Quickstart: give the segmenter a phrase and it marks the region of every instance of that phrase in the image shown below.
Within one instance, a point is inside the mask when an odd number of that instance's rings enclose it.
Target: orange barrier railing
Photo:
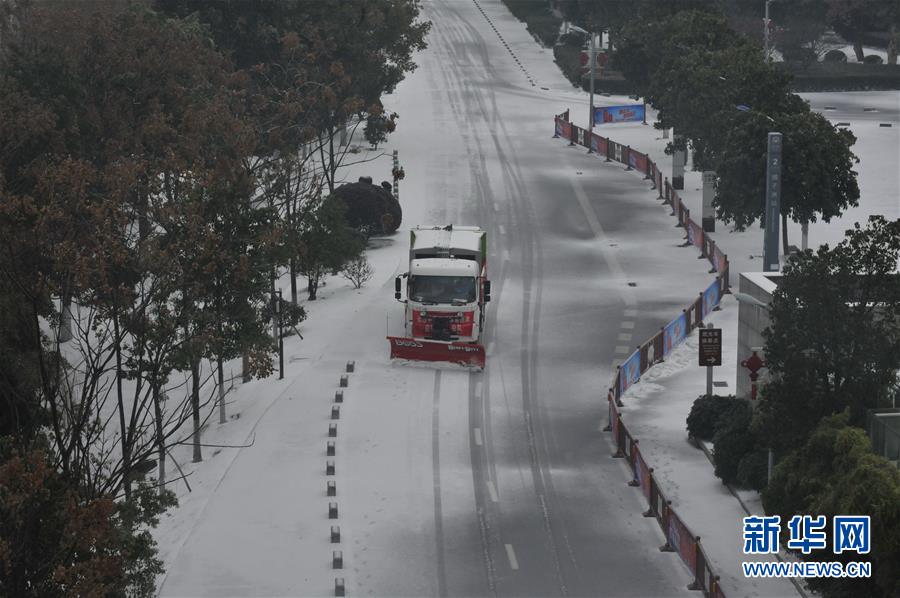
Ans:
[[[615,457],[628,459],[634,477],[628,484],[640,488],[650,507],[643,515],[656,518],[666,538],[661,550],[676,552],[695,577],[689,589],[702,590],[705,596],[724,598],[724,594],[704,552],[699,536],[693,534],[671,506],[639,448],[639,442],[627,429],[618,408],[622,406],[621,397],[629,386],[637,382],[646,370],[660,362],[695,328],[699,326],[708,313],[717,307],[723,295],[730,292],[728,257],[690,216],[690,212],[658,167],[647,155],[579,127],[568,121],[569,110],[554,117],[554,137],[566,139],[573,145],[588,147],[606,160],[624,163],[627,169],[644,174],[665,204],[670,206],[679,226],[684,229],[685,246],[694,245],[711,264],[710,274],[716,273],[715,280],[675,318],[642,344],[616,368],[616,374],[608,393],[609,424],[605,430],[612,432],[616,445]]]

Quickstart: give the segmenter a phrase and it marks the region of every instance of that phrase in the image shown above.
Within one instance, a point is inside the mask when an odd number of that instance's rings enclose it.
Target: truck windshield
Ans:
[[[422,303],[445,304],[461,304],[474,302],[476,298],[476,277],[432,276],[418,275],[410,277],[410,289],[409,296],[414,301]]]

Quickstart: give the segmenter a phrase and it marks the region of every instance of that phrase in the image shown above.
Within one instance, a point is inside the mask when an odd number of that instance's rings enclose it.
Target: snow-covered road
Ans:
[[[245,449],[224,449],[207,464],[221,474],[205,495],[163,524],[168,573],[161,586],[162,596],[331,595],[335,576],[344,578],[349,595],[654,596],[689,595],[690,574],[675,556],[658,551],[664,539],[655,520],[640,516],[645,506],[603,432],[606,388],[614,361],[655,331],[712,279],[692,249],[679,248],[682,234],[639,176],[551,138],[551,115],[583,100],[552,64],[552,52],[540,48],[498,1],[425,2],[425,16],[434,22],[428,49],[417,56],[418,68],[385,103],[400,114],[399,125],[386,150],[398,149],[407,176],[400,185],[405,228],[420,223],[478,224],[489,232],[489,270],[494,286],[486,334],[488,365],[484,373],[390,365],[385,331],[400,331],[401,306],[393,301],[393,276],[404,271],[406,234],[369,254],[378,274],[361,292],[333,280],[310,310],[303,341],[288,340],[286,380],[248,383],[239,389],[236,400],[254,420],[255,444]],[[334,457],[324,455],[334,391],[347,359],[356,362],[337,425]],[[344,569],[332,571],[332,550],[343,550]],[[330,543],[330,526],[341,526],[341,542]],[[336,482],[337,497],[325,496],[326,479]],[[377,162],[379,169],[374,178],[386,178],[391,166]],[[339,518],[329,520],[327,506],[337,501]],[[326,458],[336,462],[334,476],[325,475]]]

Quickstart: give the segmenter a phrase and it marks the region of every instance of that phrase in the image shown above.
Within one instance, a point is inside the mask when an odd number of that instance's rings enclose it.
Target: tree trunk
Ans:
[[[801,225],[801,232],[802,236],[801,243],[801,250],[805,252],[808,248],[808,239],[809,221],[803,221]]]
[[[250,365],[249,354],[245,351],[242,356],[242,382],[247,383],[251,381],[250,369]]]
[[[71,312],[72,306],[71,295],[65,288],[60,303],[60,322],[59,326],[58,339],[60,343],[67,342],[72,339],[72,316]]]
[[[225,400],[223,365],[221,356],[219,356],[217,360],[218,388],[219,410],[219,423],[222,424],[227,423]]]
[[[788,254],[788,231],[787,227],[788,221],[786,213],[782,213],[781,216],[782,240],[783,247],[782,250],[782,255],[786,257]]]
[[[193,423],[193,462],[202,462],[202,455],[200,440],[201,436],[200,431],[200,375],[199,370],[200,360],[192,356],[191,361],[191,375],[192,379],[191,400]]]
[[[131,494],[130,473],[131,466],[129,445],[128,438],[128,430],[125,419],[122,385],[121,378],[122,374],[121,359],[121,341],[118,314],[117,308],[113,313],[113,318],[115,341],[115,347],[116,369],[115,373],[116,383],[117,400],[119,415],[121,439],[123,480],[126,499],[130,499]]]
[[[316,298],[319,277],[315,274],[309,274],[308,277],[307,291],[308,293],[308,300],[312,301],[317,299]]]
[[[291,257],[289,264],[290,272],[291,294],[291,300],[293,305],[297,305],[298,301],[298,293],[296,277],[297,277],[296,264],[295,258]]]
[[[864,62],[864,55],[863,48],[861,42],[857,41],[853,43],[853,49],[858,62]]]
[[[160,494],[162,494],[166,481],[166,460],[162,410],[161,405],[161,395],[158,383],[153,383],[152,393],[155,417],[156,440],[158,459],[158,485]]]

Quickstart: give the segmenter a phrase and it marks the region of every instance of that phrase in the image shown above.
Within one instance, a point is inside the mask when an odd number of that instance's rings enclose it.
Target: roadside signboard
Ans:
[[[721,351],[722,347],[722,329],[706,328],[698,328],[699,336],[699,366],[722,366],[722,361]]]

